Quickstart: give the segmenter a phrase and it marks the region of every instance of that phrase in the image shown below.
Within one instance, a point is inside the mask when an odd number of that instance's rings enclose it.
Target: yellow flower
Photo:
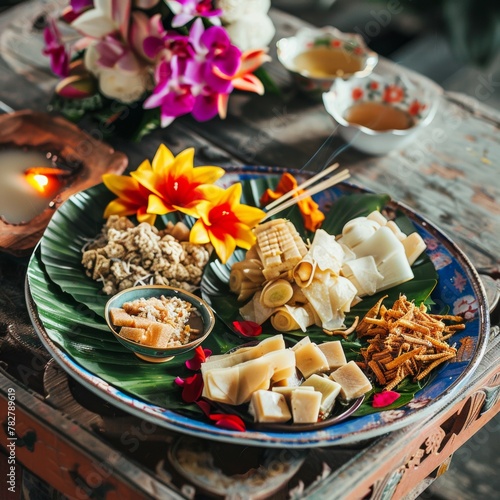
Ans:
[[[191,214],[200,217],[191,229],[190,238],[191,243],[204,244],[211,242],[221,262],[225,264],[237,246],[247,249],[254,243],[255,239],[252,229],[265,215],[263,211],[257,208],[246,205],[240,203],[242,188],[241,184],[237,183],[225,190],[218,188],[218,193],[213,192],[210,200],[199,201]]]
[[[163,143],[158,149],[151,163],[146,159],[135,172],[131,172],[131,176],[139,183],[151,192],[148,199],[147,213],[161,215],[178,210],[187,213],[201,200],[211,196],[211,192],[219,190],[211,184],[224,175],[224,169],[213,166],[204,166],[194,167],[194,148],[187,149],[175,156]]]

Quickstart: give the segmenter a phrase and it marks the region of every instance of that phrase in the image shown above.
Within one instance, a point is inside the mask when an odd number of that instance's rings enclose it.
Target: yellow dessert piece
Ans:
[[[286,422],[290,420],[292,416],[283,395],[278,393],[265,390],[259,390],[253,393],[248,411],[253,415],[255,422],[270,423]]]
[[[372,385],[369,380],[358,365],[354,361],[350,361],[346,365],[342,366],[330,374],[330,378],[341,385],[341,389],[340,394],[344,399],[348,400],[360,397],[372,389]]]
[[[293,422],[297,424],[316,423],[318,420],[322,397],[321,393],[316,391],[302,390],[292,391],[291,398],[291,406],[293,418]]]
[[[212,356],[205,362],[201,366],[202,373],[215,368],[224,368],[232,366],[254,359],[256,359],[272,351],[285,350],[285,343],[282,335],[275,335],[277,336],[270,337],[262,341],[258,344],[252,347],[248,347],[239,349],[233,353],[221,355]]]
[[[329,369],[334,370],[346,364],[347,362],[343,348],[341,342],[337,340],[323,343],[318,345],[319,349],[323,352],[327,360]]]
[[[295,350],[296,365],[297,367],[305,378],[309,377],[310,375],[328,370],[329,365],[325,355],[315,343],[306,343]]]
[[[304,383],[299,387],[302,389],[309,387],[322,394],[322,397],[320,407],[320,415],[325,416],[329,414],[335,403],[337,397],[341,390],[340,384],[325,376],[314,374],[304,381]]]
[[[237,405],[250,401],[253,392],[270,387],[272,377],[280,373],[288,373],[295,368],[295,357],[293,352],[287,349],[270,352],[258,358],[247,361],[231,367],[218,368],[202,371],[204,383],[204,390],[203,395],[212,400],[224,403]]]
[[[284,396],[287,403],[291,404],[291,396],[294,391],[298,390],[315,391],[314,387],[310,386],[276,386],[272,388],[272,392],[275,392],[283,395]]]

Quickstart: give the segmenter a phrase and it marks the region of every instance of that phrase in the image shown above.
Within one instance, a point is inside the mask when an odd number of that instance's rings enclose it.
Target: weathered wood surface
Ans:
[[[297,168],[304,166],[327,139],[329,143],[307,167],[310,171],[323,167],[333,156],[351,171],[353,182],[375,191],[386,192],[419,212],[455,239],[478,268],[498,277],[500,248],[500,176],[498,172],[500,145],[498,140],[499,114],[464,96],[444,93],[440,98],[440,109],[435,120],[409,148],[381,157],[369,157],[347,147],[335,133],[333,123],[321,104],[308,101],[299,96],[285,70],[274,61],[267,70],[281,89],[281,94],[261,97],[239,94],[231,97],[228,119],[201,124],[189,118],[180,119],[167,129],[155,132],[136,145],[117,139],[112,146],[128,155],[131,168],[152,155],[161,141],[177,152],[189,146],[196,147],[198,163],[215,163],[224,167],[245,164],[261,164]],[[168,465],[165,456],[174,434],[161,429],[151,429],[145,422],[116,410],[83,389],[53,365],[34,333],[26,313],[23,290],[26,262],[0,255],[0,358],[3,368],[12,378],[1,382],[19,385],[27,418],[41,417],[32,424],[43,430],[52,419],[67,423],[58,430],[65,445],[69,440],[77,453],[73,456],[67,451],[59,457],[62,461],[80,456],[113,464],[113,475],[132,485],[143,485],[148,494],[166,497],[169,487],[175,495],[181,490],[187,497],[194,489]],[[368,495],[373,499],[413,495],[419,482],[443,462],[459,446],[498,412],[499,375],[497,370],[500,347],[498,338],[493,338],[485,359],[470,385],[450,407],[445,408],[432,420],[358,446],[312,450],[297,475],[273,498],[287,498],[289,489],[298,497],[313,495],[329,499]],[[16,47],[31,46],[41,35],[27,28],[25,19],[35,15],[32,2],[0,15],[0,75],[0,100],[15,109],[45,110],[55,81],[46,71],[46,63],[33,58],[15,63]],[[275,11],[274,20],[280,35],[292,34],[303,23],[299,20]],[[62,476],[45,476],[45,465],[23,450],[30,468],[61,486]],[[218,448],[217,453],[241,456],[242,449]],[[131,448],[132,441],[122,442],[125,434],[137,437],[137,447]],[[377,70],[394,70],[389,63],[382,61]],[[83,475],[71,468],[73,479],[81,482]],[[86,130],[98,139],[100,131],[91,127]],[[427,442],[439,447],[427,452]],[[5,35],[14,23],[16,29]],[[232,465],[226,458],[225,467]]]

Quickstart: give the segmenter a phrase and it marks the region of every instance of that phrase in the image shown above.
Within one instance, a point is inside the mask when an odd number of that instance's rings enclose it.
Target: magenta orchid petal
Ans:
[[[153,60],[158,54],[161,50],[165,48],[164,42],[160,38],[150,36],[145,38],[142,46],[142,50],[145,56]]]
[[[93,7],[94,3],[93,0],[70,0],[70,5],[73,11],[77,14],[78,14],[84,10]]]
[[[121,42],[112,36],[108,36],[103,40],[97,43],[95,47],[99,55],[98,64],[104,67],[113,68],[124,54],[125,52],[125,48]]]
[[[167,3],[169,7],[174,14],[172,25],[174,28],[184,26],[196,17],[201,17],[210,18],[211,24],[218,25],[221,23],[219,18],[223,13],[221,9],[213,9],[212,2],[211,0],[169,0]]]
[[[231,44],[229,36],[227,32],[223,27],[214,26],[207,29],[201,34],[200,39],[200,43],[203,44],[212,54],[216,51],[225,51]]]
[[[163,26],[160,14],[155,14],[150,18],[143,12],[136,11],[132,13],[132,20],[129,31],[130,43],[136,53],[148,62],[153,62],[160,52],[166,48],[165,42],[166,32]]]
[[[52,18],[44,30],[44,35],[45,47],[43,51],[44,55],[49,56],[51,69],[56,75],[64,78],[69,75],[69,54],[62,41],[60,33],[54,20]]]
[[[194,17],[194,16],[188,13],[180,13],[176,15],[175,15],[172,21],[172,28],[176,28],[184,26],[190,22]]]
[[[239,68],[241,60],[241,52],[235,45],[230,45],[225,51],[223,55],[214,58],[214,65],[223,73],[229,76],[233,76]]]
[[[198,121],[206,121],[211,119],[218,115],[218,94],[213,93],[206,95],[199,95],[195,98],[194,105],[192,110],[192,114],[194,118]]]
[[[190,29],[189,34],[189,40],[195,51],[198,53],[206,52],[206,50],[201,43],[201,38],[204,34],[205,30],[203,23],[201,19],[196,19]]]

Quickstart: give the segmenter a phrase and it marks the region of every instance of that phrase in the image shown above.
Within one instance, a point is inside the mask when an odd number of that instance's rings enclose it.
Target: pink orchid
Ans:
[[[69,24],[73,22],[81,13],[88,9],[93,7],[93,0],[71,0],[70,5],[63,9],[61,16],[62,19]]]
[[[44,35],[45,47],[43,51],[44,54],[50,56],[50,63],[52,71],[57,75],[63,78],[69,76],[69,54],[61,38],[61,35],[54,20],[52,18],[44,30]]]
[[[162,22],[160,14],[156,14],[149,18],[144,12],[132,12],[132,20],[129,33],[130,44],[138,55],[149,62],[153,62],[156,56],[161,49],[165,47],[163,40],[166,34]]]
[[[194,97],[191,92],[190,86],[183,82],[181,69],[185,64],[179,60],[178,56],[173,56],[170,62],[162,61],[157,66],[155,73],[155,77],[157,84],[151,96],[145,101],[144,106],[145,109],[160,107],[161,115],[161,125],[164,127],[171,123],[175,118],[191,112],[194,105]]]
[[[202,17],[209,18],[211,23],[214,25],[220,25],[221,23],[219,18],[222,14],[222,9],[213,9],[211,0],[171,0],[166,2],[168,6],[174,14],[174,16],[171,27],[176,28],[184,26],[197,17]]]
[[[213,352],[209,349],[205,349],[199,346],[195,349],[195,353],[193,357],[185,362],[187,368],[193,371],[197,371],[201,369],[201,364],[206,361],[206,360]]]

